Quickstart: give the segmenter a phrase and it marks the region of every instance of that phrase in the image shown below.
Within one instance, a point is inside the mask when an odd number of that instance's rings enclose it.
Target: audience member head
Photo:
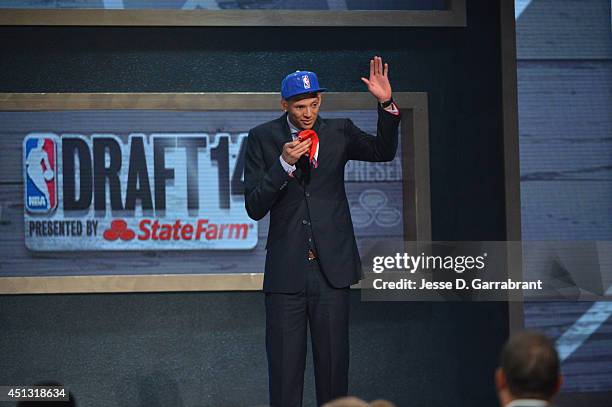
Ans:
[[[393,403],[381,399],[375,400],[369,403],[365,401],[355,397],[343,397],[326,403],[323,407],[396,407]]]
[[[501,354],[501,365],[497,370],[495,376],[496,387],[502,407],[515,400],[524,399],[536,399],[551,402],[563,382],[560,373],[559,361],[557,352],[552,341],[540,333],[529,331],[525,331],[511,337],[506,343]]]

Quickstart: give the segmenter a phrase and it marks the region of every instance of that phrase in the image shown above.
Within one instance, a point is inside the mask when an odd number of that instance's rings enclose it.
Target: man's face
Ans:
[[[282,108],[287,111],[289,118],[293,124],[303,130],[310,129],[312,128],[318,115],[321,99],[320,93],[316,94],[317,95],[309,94],[292,98],[289,102],[283,99],[281,102]]]

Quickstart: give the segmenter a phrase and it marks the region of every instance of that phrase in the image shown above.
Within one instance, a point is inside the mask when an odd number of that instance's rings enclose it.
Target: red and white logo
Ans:
[[[110,228],[104,231],[103,236],[105,240],[114,241],[120,239],[126,241],[132,240],[136,235],[134,231],[128,227],[127,222],[122,219],[112,220]]]
[[[305,89],[309,89],[311,86],[310,81],[308,75],[304,75],[302,78],[304,87]]]
[[[195,223],[185,222],[178,219],[173,222],[164,223],[158,220],[146,219],[139,220],[137,232],[130,228],[125,220],[121,219],[116,219],[111,222],[110,228],[104,231],[103,236],[106,241],[115,241],[119,239],[125,241],[129,241],[135,238],[141,241],[151,240],[156,241],[172,241],[182,240],[186,241],[199,240],[244,240],[248,238],[249,232],[252,225],[245,223],[230,223],[224,224],[211,222],[207,219],[198,219]]]
[[[57,196],[57,151],[55,135],[42,133],[38,134],[34,133],[25,137],[23,145],[24,150],[23,164],[24,162],[25,185],[25,207],[30,213],[47,214],[52,212],[56,209],[58,201]]]

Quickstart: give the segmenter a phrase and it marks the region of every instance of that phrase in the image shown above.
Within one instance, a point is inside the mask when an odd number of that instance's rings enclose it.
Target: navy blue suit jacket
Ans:
[[[308,268],[306,227],[311,227],[317,255],[323,272],[331,284],[337,288],[349,286],[361,280],[361,263],[355,239],[344,183],[344,168],[348,160],[379,162],[392,160],[397,152],[400,116],[389,113],[378,106],[377,136],[367,134],[354,125],[350,119],[324,119],[319,116],[313,127],[319,138],[318,168],[311,168],[310,181],[306,186],[299,182],[300,170],[295,173],[296,177],[290,177],[283,168],[279,160],[284,143],[292,141],[286,113],[277,119],[258,126],[250,130],[246,148],[244,182],[245,205],[249,216],[257,221],[270,212],[270,226],[266,244],[267,250],[264,279],[264,291],[290,293],[302,290]]]

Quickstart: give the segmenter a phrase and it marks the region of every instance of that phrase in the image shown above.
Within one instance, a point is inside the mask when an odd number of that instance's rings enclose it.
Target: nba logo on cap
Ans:
[[[26,136],[23,143],[23,149],[25,205],[26,210],[33,213],[48,213],[53,211],[57,206],[57,137],[53,134],[32,133]]]
[[[287,75],[281,83],[281,95],[283,99],[288,100],[296,96],[304,94],[323,92],[326,91],[326,88],[321,88],[319,85],[318,79],[315,73],[310,71],[297,71]]]

